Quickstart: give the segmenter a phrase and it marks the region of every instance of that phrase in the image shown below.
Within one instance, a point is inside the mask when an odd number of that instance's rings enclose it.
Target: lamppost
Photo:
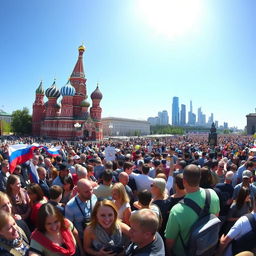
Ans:
[[[109,138],[112,134],[113,124],[111,122],[109,125]]]

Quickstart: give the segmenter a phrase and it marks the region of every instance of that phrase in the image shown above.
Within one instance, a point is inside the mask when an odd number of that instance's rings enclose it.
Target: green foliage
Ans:
[[[27,108],[23,108],[23,110],[17,110],[12,113],[12,121],[11,126],[14,133],[17,134],[23,135],[27,134],[31,134],[32,128],[32,118],[30,114],[29,115],[29,111]]]
[[[162,126],[158,125],[156,126],[152,126],[150,127],[151,131],[151,134],[176,134],[183,135],[184,133],[184,128],[180,127],[175,127],[170,125]]]
[[[1,120],[1,132],[4,134],[10,134],[11,130],[11,124],[5,121],[6,120]]]

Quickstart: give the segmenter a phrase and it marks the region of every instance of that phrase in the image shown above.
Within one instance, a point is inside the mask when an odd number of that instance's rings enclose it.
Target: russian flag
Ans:
[[[10,172],[12,173],[17,165],[21,164],[29,160],[33,157],[33,148],[35,148],[31,145],[23,144],[16,144],[14,145],[9,145],[8,151],[9,153],[9,158]]]
[[[43,147],[48,155],[52,157],[55,157],[61,154],[60,153],[61,146],[57,146],[49,148],[45,146]]]

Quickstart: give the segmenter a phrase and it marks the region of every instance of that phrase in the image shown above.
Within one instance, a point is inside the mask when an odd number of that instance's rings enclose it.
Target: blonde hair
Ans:
[[[2,205],[5,198],[6,200],[6,197],[9,201],[9,198],[7,194],[1,191],[0,192],[0,205]]]
[[[3,210],[0,210],[0,220],[1,218],[0,225],[0,230],[2,230],[3,226],[4,228],[7,223],[10,217],[13,218],[11,214]]]
[[[117,191],[119,195],[120,199],[122,203],[129,203],[130,201],[129,197],[125,189],[124,185],[120,182],[116,183],[115,183],[112,188],[112,191]]]
[[[116,207],[116,206],[113,201],[106,199],[105,199],[101,201],[97,201],[97,202],[94,207],[91,216],[91,220],[89,224],[89,228],[90,227],[93,229],[95,229],[98,222],[97,215],[99,208],[104,206],[109,207],[113,210],[114,214],[114,220],[110,228],[112,232],[113,232],[116,226],[120,221],[118,218],[118,211]]]

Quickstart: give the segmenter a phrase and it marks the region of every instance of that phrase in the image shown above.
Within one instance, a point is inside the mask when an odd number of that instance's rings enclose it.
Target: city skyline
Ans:
[[[192,110],[195,114],[200,106],[207,117],[213,112],[220,125],[227,121],[230,127],[245,128],[247,114],[255,112],[255,106],[253,94],[256,82],[255,70],[256,66],[256,33],[255,28],[256,2],[251,0],[245,3],[239,0],[216,1],[190,0],[125,0],[121,2],[117,0],[99,1],[78,0],[74,3],[66,0],[46,1],[14,1],[2,0],[0,11],[0,21],[2,25],[0,48],[1,58],[1,101],[0,108],[9,113],[27,106],[31,113],[36,89],[43,79],[44,90],[49,88],[55,79],[59,89],[66,83],[77,58],[77,48],[83,42],[86,48],[84,56],[84,65],[88,91],[93,91],[97,83],[104,97],[102,101],[103,117],[113,116],[144,120],[158,109],[166,109],[170,112],[170,100],[173,94],[180,95],[180,100],[189,110],[189,100],[201,104]],[[189,121],[194,116],[186,116]]]

